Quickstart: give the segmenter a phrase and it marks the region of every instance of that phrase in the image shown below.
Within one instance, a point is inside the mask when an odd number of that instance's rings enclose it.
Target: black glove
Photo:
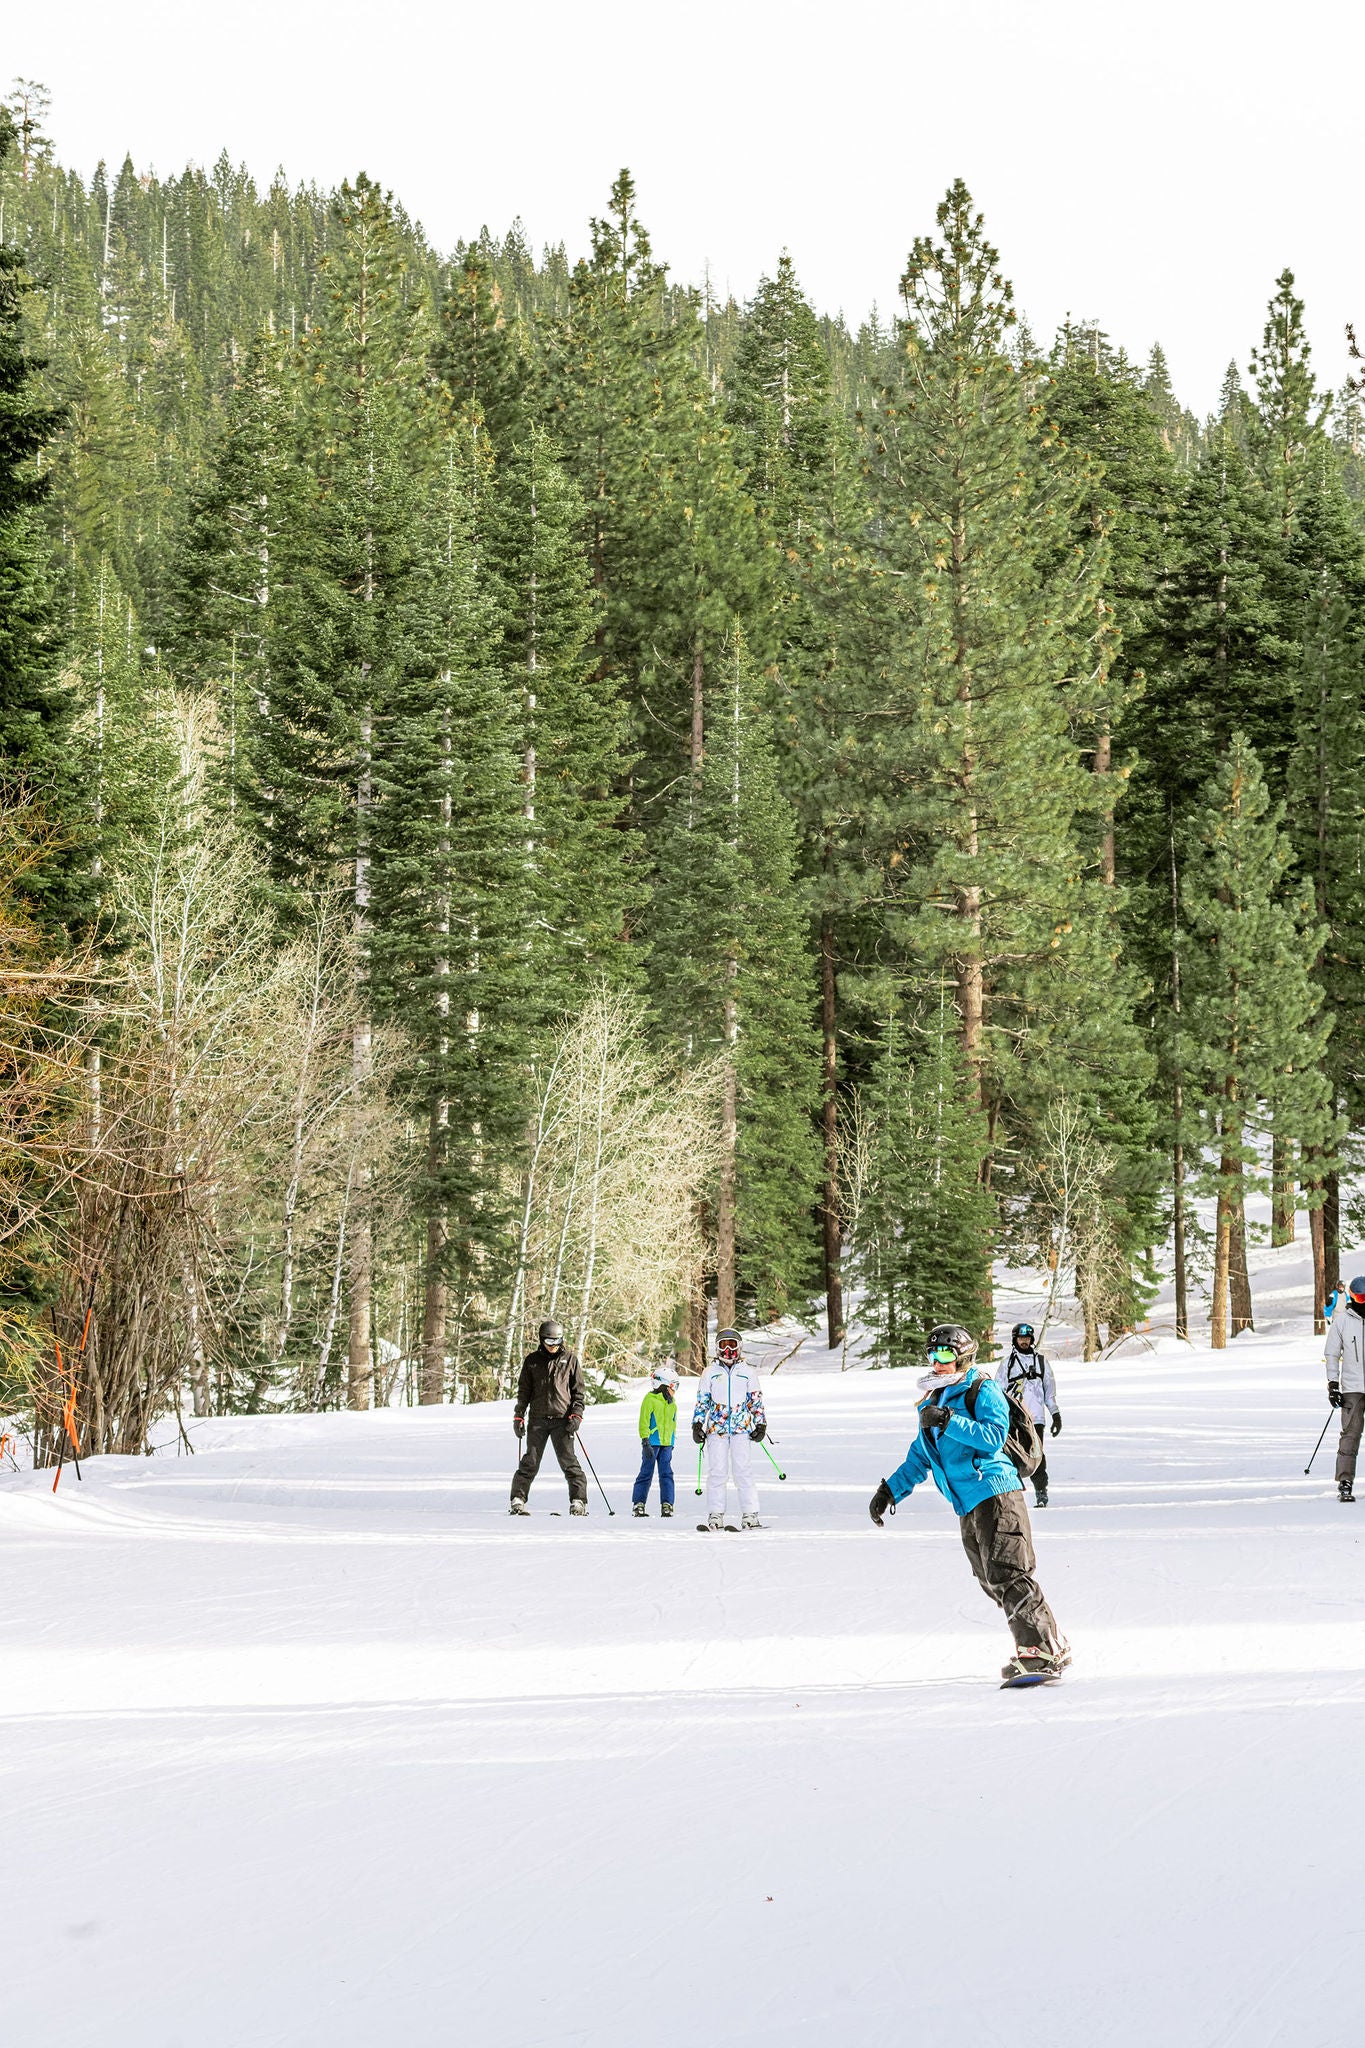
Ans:
[[[869,1504],[869,1511],[871,1518],[878,1527],[884,1526],[883,1518],[887,1510],[894,1513],[895,1501],[887,1482],[883,1478]]]
[[[1342,1393],[1339,1381],[1329,1381],[1327,1387],[1329,1401],[1333,1407],[1338,1408],[1342,1406]]]
[[[700,1422],[694,1421],[692,1425],[692,1441],[699,1446],[705,1442],[705,1432]]]
[[[567,1432],[571,1434],[577,1431],[580,1426],[582,1419],[580,1415],[571,1413],[565,1417],[564,1426]]]
[[[513,1426],[515,1435],[518,1439],[522,1438],[525,1428],[524,1418],[519,1414],[515,1414],[513,1420]]]
[[[931,1401],[920,1412],[921,1429],[926,1432],[944,1427],[950,1419],[950,1411],[935,1402]]]
[[[750,1434],[751,1440],[756,1443],[762,1442],[766,1435],[766,1422],[760,1421]]]
[[[1051,1434],[1054,1438],[1061,1433],[1062,1425],[1062,1419],[1059,1412],[1054,1412],[1051,1424]]]

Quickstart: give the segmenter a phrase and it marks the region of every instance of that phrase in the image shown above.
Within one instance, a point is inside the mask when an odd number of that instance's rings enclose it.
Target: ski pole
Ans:
[[[1329,1414],[1308,1464],[1304,1469],[1305,1477],[1311,1471],[1311,1467],[1322,1444],[1332,1419],[1333,1410],[1329,1408]]]
[[[704,1444],[698,1447],[698,1462],[696,1494],[699,1498],[703,1493],[702,1481],[702,1472],[704,1452]]]
[[[766,1454],[777,1472],[778,1480],[786,1481],[787,1475],[769,1450],[766,1440],[760,1439],[759,1446]]]
[[[579,1447],[601,1494],[610,1516],[614,1516],[615,1510],[611,1507],[585,1446],[579,1432]]]

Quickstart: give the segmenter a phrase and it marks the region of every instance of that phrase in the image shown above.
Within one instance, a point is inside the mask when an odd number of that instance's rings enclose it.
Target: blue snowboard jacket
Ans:
[[[959,1516],[967,1515],[989,1497],[1022,1490],[1021,1481],[1004,1447],[1009,1427],[1009,1411],[1004,1396],[991,1378],[973,1367],[965,1379],[926,1395],[919,1408],[933,1401],[949,1411],[949,1421],[935,1432],[920,1431],[901,1465],[886,1481],[897,1503],[909,1495],[918,1484],[931,1475],[940,1491]],[[975,1420],[966,1406],[967,1388],[974,1383],[977,1387]]]

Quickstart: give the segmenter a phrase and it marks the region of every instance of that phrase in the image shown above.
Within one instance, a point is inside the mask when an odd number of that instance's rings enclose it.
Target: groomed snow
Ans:
[[[972,1581],[949,1510],[923,1491],[879,1534],[865,1503],[908,1440],[915,1386],[908,1373],[776,1374],[767,1398],[786,1485],[764,1464],[765,1533],[701,1538],[686,1447],[676,1521],[628,1519],[636,1401],[589,1411],[585,1442],[619,1512],[572,1523],[549,1459],[523,1523],[504,1512],[513,1444],[508,1406],[204,1424],[195,1456],[87,1463],[84,1482],[12,1475],[0,1489],[7,1628],[2,1673],[6,1966],[3,2039],[40,2048],[429,2048],[693,2048],[970,2048],[1015,2037],[1070,2048],[1338,2048],[1358,2031],[1365,1510],[1334,1501],[1329,1440],[1310,1479],[1302,1471],[1325,1415],[1319,1342],[1246,1338],[1222,1356],[1161,1350],[1064,1371],[1051,1507],[1034,1516],[1042,1579],[1077,1653],[1066,1685],[1021,1695],[996,1687],[1008,1635]]]

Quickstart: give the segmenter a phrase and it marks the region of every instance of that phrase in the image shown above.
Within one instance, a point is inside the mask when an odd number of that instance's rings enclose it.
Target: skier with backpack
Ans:
[[[740,1333],[732,1328],[717,1332],[717,1356],[699,1380],[692,1425],[693,1442],[705,1448],[708,1519],[697,1527],[706,1534],[726,1530],[725,1513],[727,1477],[733,1477],[740,1500],[742,1530],[761,1529],[757,1488],[753,1477],[750,1453],[751,1442],[762,1442],[767,1430],[757,1371],[744,1361]]]
[[[1345,1302],[1335,1311],[1326,1337],[1325,1356],[1329,1401],[1341,1411],[1341,1425],[1335,1471],[1340,1502],[1354,1503],[1354,1479],[1365,1417],[1365,1275],[1356,1275],[1347,1285]]]
[[[565,1349],[562,1328],[556,1320],[541,1322],[537,1349],[527,1356],[522,1365],[514,1407],[513,1428],[518,1441],[525,1437],[524,1449],[512,1481],[509,1511],[513,1516],[528,1516],[527,1495],[540,1467],[547,1442],[552,1444],[568,1487],[571,1516],[587,1516],[587,1480],[574,1448],[574,1435],[580,1425],[586,1401],[586,1388],[582,1366],[575,1352]]]
[[[1038,1462],[1032,1475],[1035,1491],[1035,1506],[1041,1508],[1048,1505],[1048,1475],[1044,1429],[1050,1414],[1052,1437],[1060,1435],[1062,1424],[1052,1369],[1046,1357],[1035,1348],[1036,1338],[1034,1326],[1026,1321],[1014,1325],[1010,1351],[996,1374],[997,1383],[1025,1408],[1036,1429],[1039,1445]]]
[[[632,1510],[635,1517],[644,1518],[648,1512],[646,1504],[653,1475],[657,1465],[662,1518],[671,1518],[674,1511],[675,1492],[672,1463],[677,1421],[676,1388],[679,1376],[676,1367],[671,1362],[654,1366],[650,1388],[642,1402],[639,1419],[642,1460],[632,1493]]]
[[[924,1480],[930,1477],[960,1518],[961,1539],[979,1585],[1003,1610],[1015,1643],[1015,1656],[1001,1669],[1004,1686],[1024,1686],[1056,1680],[1072,1660],[1037,1580],[1030,1526],[1020,1478],[1036,1468],[1040,1443],[1028,1410],[975,1365],[977,1343],[961,1325],[940,1325],[931,1332],[928,1347],[929,1374],[920,1381],[919,1432],[900,1467],[880,1483],[868,1507],[876,1526]]]

